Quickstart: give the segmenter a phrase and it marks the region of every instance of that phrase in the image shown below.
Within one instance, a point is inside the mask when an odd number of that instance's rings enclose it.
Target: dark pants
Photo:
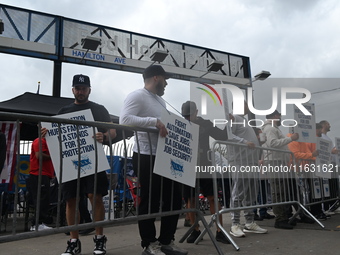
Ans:
[[[272,197],[272,202],[275,203],[286,202],[287,200],[288,185],[287,180],[283,179],[272,178],[270,181]],[[273,212],[276,216],[275,220],[278,222],[279,221],[284,221],[289,219],[288,211],[290,206],[286,205],[277,205],[273,206]]]
[[[320,215],[323,211],[322,212],[322,207],[321,198],[314,198],[315,194],[314,193],[314,179],[312,178],[308,178],[307,180],[309,184],[310,190],[310,202],[312,203],[319,202],[321,203],[315,204],[310,206],[310,212],[315,216],[316,216]],[[320,182],[320,179],[319,180]]]
[[[339,195],[339,191],[338,182],[339,182],[338,178],[331,178],[333,179],[328,179],[330,193],[330,197],[324,197],[325,200],[332,198],[337,198]],[[330,207],[337,201],[327,201],[329,202],[324,202],[324,210],[326,211],[330,209]],[[333,171],[336,171],[334,168]],[[332,164],[335,165],[335,163]]]
[[[50,180],[51,180],[48,176],[42,175],[41,182],[41,195],[39,199],[37,196],[38,180],[39,176],[30,174],[30,175],[26,182],[28,191],[29,191],[30,197],[32,199],[34,207],[36,210],[37,200],[38,199],[40,200],[39,215],[39,224],[43,223],[50,223],[51,220],[49,215],[50,201]],[[35,224],[35,220],[35,216],[32,222],[33,226]],[[35,214],[37,213],[35,210]]]
[[[152,173],[155,159],[155,156],[150,157],[150,155],[140,155],[140,162],[138,162],[138,153],[133,153],[133,165],[136,172],[138,171],[138,165],[140,168],[139,176],[138,176],[141,188],[140,189],[140,194],[139,215],[142,215],[150,213],[156,213],[160,211],[160,201],[162,201],[161,211],[164,212],[172,210],[180,210],[182,205],[181,186],[179,183]],[[155,218],[144,220],[140,220],[138,223],[140,235],[142,240],[141,243],[142,247],[147,247],[152,242],[158,241],[165,245],[169,244],[174,239],[174,235],[176,231],[179,214],[170,216],[161,217],[161,221],[160,234],[158,238],[156,238]],[[149,194],[150,186],[151,184],[151,195]],[[152,179],[150,183],[150,173]],[[150,211],[149,211],[149,202],[150,204]]]
[[[258,194],[257,199],[257,201],[260,205],[268,203],[267,202],[268,184],[267,180],[260,180],[259,183],[260,185]],[[263,207],[259,209],[259,213],[260,217],[265,217],[265,216],[267,213],[267,207]],[[256,213],[257,213],[257,208],[253,210],[255,214]]]

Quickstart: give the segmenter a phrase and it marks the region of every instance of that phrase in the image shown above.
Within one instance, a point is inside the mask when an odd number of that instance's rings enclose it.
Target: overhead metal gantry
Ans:
[[[140,73],[148,66],[155,63],[159,63],[169,72],[173,74],[175,79],[209,83],[213,84],[222,82],[236,85],[243,88],[251,86],[251,78],[249,58],[244,56],[155,37],[122,30],[110,27],[72,19],[11,6],[0,4],[0,18],[4,25],[4,30],[0,36],[0,52],[49,60],[54,61],[53,96],[59,97],[61,92],[61,83],[62,63],[71,63],[131,72]]]

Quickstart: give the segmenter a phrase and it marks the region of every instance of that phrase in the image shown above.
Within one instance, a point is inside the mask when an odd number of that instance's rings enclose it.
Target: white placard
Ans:
[[[327,179],[323,179],[323,185],[324,193],[324,197],[330,197],[330,193],[329,180]]]
[[[339,137],[335,137],[335,145],[338,151],[340,151],[340,139]],[[337,154],[336,157],[336,162],[337,166],[340,166],[340,154]],[[335,171],[338,169],[334,170]]]
[[[79,131],[80,147],[78,150],[77,133],[77,126],[72,124],[61,124],[60,129],[61,127],[62,163],[63,174],[61,183],[76,179],[78,176],[78,164],[80,164],[80,177],[84,177],[95,173],[96,165],[96,158],[95,143],[97,143],[98,160],[97,165],[98,165],[97,172],[105,171],[110,168],[101,143],[95,141],[94,137],[93,128],[89,126],[79,126]],[[58,123],[41,123],[42,127],[48,128],[46,139],[57,178],[59,177],[61,167],[60,164],[60,151],[58,133]],[[54,116],[56,117],[89,121],[93,121],[92,111],[89,109],[81,111],[75,112]],[[78,153],[79,151],[81,156],[80,163],[78,160]]]
[[[313,185],[312,184],[314,192],[312,193],[312,197],[315,199],[320,199],[321,197],[321,190],[320,179],[318,178],[314,178],[312,179]]]
[[[317,149],[319,153],[319,154],[316,158],[316,166],[315,175],[322,178],[331,178],[331,172],[329,171],[330,167],[331,159],[331,152],[332,142],[322,138],[318,138],[317,141]]]
[[[294,133],[298,133],[299,137],[298,141],[301,142],[316,143],[316,129],[315,124],[316,126],[315,117],[315,108],[314,104],[308,103],[303,104],[303,106],[313,115],[305,115],[295,104],[294,107],[294,119],[297,123],[297,125],[294,129]]]
[[[161,116],[161,120],[168,130],[168,134],[165,138],[159,137],[158,139],[154,169],[154,173],[173,180],[190,186],[195,187],[196,174],[195,169],[197,162],[198,148],[199,130],[199,126],[180,117],[164,109]]]

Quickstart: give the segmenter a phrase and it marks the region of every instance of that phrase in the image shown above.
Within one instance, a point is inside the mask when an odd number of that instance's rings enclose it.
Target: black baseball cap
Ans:
[[[172,76],[169,73],[165,72],[165,71],[162,66],[158,65],[151,65],[144,70],[143,74],[143,78],[144,80],[151,77],[160,75],[165,77],[165,79],[168,79]]]
[[[195,102],[191,101],[186,101],[186,102],[182,104],[182,106],[181,110],[182,116],[189,116],[193,114],[197,111],[197,107]]]
[[[281,117],[281,113],[276,110],[270,114],[266,115],[267,120],[268,119],[272,119],[271,118],[276,115],[280,115]]]
[[[72,87],[79,86],[84,86],[91,87],[90,82],[90,78],[88,76],[80,74],[76,75],[74,75],[73,80]]]

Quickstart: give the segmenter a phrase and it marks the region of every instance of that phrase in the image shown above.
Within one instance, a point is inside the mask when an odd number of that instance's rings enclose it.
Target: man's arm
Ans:
[[[96,140],[101,143],[109,145],[110,137],[112,141],[116,136],[117,135],[116,130],[117,129],[110,129],[104,130],[106,129],[101,129],[100,131],[96,133]],[[113,123],[111,119],[110,115],[107,109],[103,106],[101,106],[102,108],[100,115],[103,122]]]
[[[32,148],[35,153],[35,156],[38,160],[39,158],[39,153],[41,150],[42,160],[50,160],[51,158],[49,154],[48,148],[47,145],[46,140],[44,139],[41,140],[41,148],[40,146],[40,142],[38,138],[32,143]]]
[[[288,145],[290,142],[295,141],[298,139],[298,134],[294,133],[291,137],[285,137],[281,135],[280,134],[275,127],[269,127],[263,130],[263,131],[266,135],[267,139],[266,143],[268,147],[273,148],[279,148],[283,146]]]
[[[112,141],[116,136],[116,129],[109,129],[108,131],[104,132],[97,132],[95,136],[97,141],[101,143],[108,144],[109,142],[110,137],[109,139],[110,136]]]
[[[301,147],[299,142],[293,141],[288,144],[288,146],[289,150],[293,153],[295,158],[298,159],[308,159],[315,160],[315,155],[314,157],[313,152],[307,151],[301,151]]]
[[[42,160],[50,160],[51,159],[50,155],[47,154],[43,152],[41,153],[42,157]],[[39,151],[36,151],[35,154],[35,156],[38,160],[39,158]]]
[[[154,117],[143,117],[139,116],[140,109],[142,109],[144,104],[143,99],[138,93],[132,93],[125,99],[124,103],[120,116],[119,123],[121,124],[135,126],[148,128],[155,127],[159,130],[159,133],[161,137],[165,137],[168,133],[168,132],[164,124],[158,119]]]
[[[139,116],[140,114],[140,110],[145,107],[143,107],[144,103],[143,102],[143,98],[137,93],[130,93],[125,100],[120,114],[119,123],[124,125],[128,125],[142,127],[156,127],[157,123],[157,118],[153,117],[143,117]]]
[[[230,140],[237,143],[241,143],[245,144],[250,148],[255,148],[256,146],[254,142],[248,141],[245,139],[234,134],[237,133],[237,125],[233,125],[231,126],[232,136]],[[230,119],[234,121],[234,122],[238,122],[240,123],[244,121],[245,119],[237,115],[235,115],[229,114]]]

